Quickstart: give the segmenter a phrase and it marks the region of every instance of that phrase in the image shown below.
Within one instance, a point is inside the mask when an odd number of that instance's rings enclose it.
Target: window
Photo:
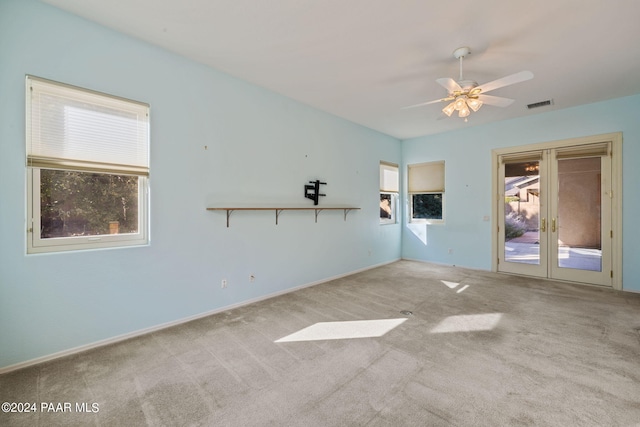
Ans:
[[[396,216],[399,187],[399,180],[398,165],[384,162],[380,162],[380,224],[394,224],[398,221]]]
[[[49,252],[146,244],[148,240],[149,113],[148,105],[34,77],[26,76],[27,104],[26,128],[28,195],[28,253]]]
[[[424,221],[430,223],[444,223],[444,171],[445,165],[443,161],[411,165],[408,166],[408,188],[410,199],[411,217],[411,221]]]

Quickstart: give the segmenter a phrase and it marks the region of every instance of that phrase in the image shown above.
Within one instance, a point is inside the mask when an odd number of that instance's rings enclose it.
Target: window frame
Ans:
[[[417,192],[413,193],[409,193],[410,217],[410,223],[425,223],[434,225],[437,224],[445,224],[445,196],[444,192]],[[442,218],[439,219],[435,218],[418,218],[414,217],[414,205],[413,196],[425,195],[429,195],[431,194],[436,195],[440,195],[441,199],[442,211]]]
[[[379,192],[381,201],[383,195],[390,195],[391,218],[384,218],[380,217],[380,225],[398,224],[397,218],[398,204],[399,197],[398,193],[390,192]]]
[[[148,158],[149,146],[149,105],[90,90],[27,75],[26,79],[26,134],[27,228],[27,254],[50,253],[69,251],[138,246],[149,245],[149,162]],[[30,144],[34,144],[32,127],[37,129],[35,133],[39,132],[37,120],[32,117],[31,82],[41,85],[50,85],[56,90],[69,90],[69,99],[80,102],[84,94],[111,102],[130,103],[141,109],[146,111],[146,120],[141,122],[145,132],[142,139],[146,145],[147,160],[146,167],[135,164],[127,165],[107,163],[98,163],[71,157],[66,159],[52,157],[52,158],[32,156],[32,149]],[[138,228],[136,233],[108,234],[41,238],[41,170],[54,170],[90,173],[134,176],[138,176],[137,215]],[[79,98],[73,98],[74,91],[79,94]]]
[[[384,195],[389,195],[390,197],[391,218],[384,218],[380,217],[379,224],[382,225],[398,224],[399,186],[399,165],[390,162],[380,161],[379,169],[380,177],[380,189],[379,194],[381,203]],[[395,169],[395,180],[389,181],[385,180],[384,172],[385,170]]]
[[[408,215],[410,223],[424,223],[432,225],[441,225],[445,224],[446,213],[445,180],[446,165],[444,160],[440,161],[427,162],[407,165],[408,191],[408,204],[409,210]],[[440,195],[442,211],[442,218],[418,218],[414,217],[414,196],[419,195]],[[412,169],[414,169],[414,173],[420,173],[425,174],[418,184],[414,178],[412,180]],[[441,176],[435,177],[426,175],[432,175],[436,173]],[[441,169],[441,172],[437,170],[429,170],[432,169]],[[419,168],[423,168],[420,172]]]

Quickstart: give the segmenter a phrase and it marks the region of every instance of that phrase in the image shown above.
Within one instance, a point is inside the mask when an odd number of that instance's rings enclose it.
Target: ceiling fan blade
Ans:
[[[457,91],[461,93],[462,89],[458,83],[454,80],[450,78],[438,78],[440,79],[436,79],[436,82],[442,86],[447,89],[449,94],[456,92]]]
[[[529,80],[533,78],[533,73],[529,71],[523,71],[486,83],[475,88],[477,91],[478,89],[483,93],[485,93],[502,87]]]
[[[450,101],[454,99],[453,97],[446,97],[448,98],[443,98],[431,101],[421,103],[413,105],[403,107],[400,109],[409,109],[437,103],[448,101]]]
[[[506,107],[512,104],[515,101],[512,99],[506,98],[488,95],[479,95],[477,98],[485,104],[500,107]]]

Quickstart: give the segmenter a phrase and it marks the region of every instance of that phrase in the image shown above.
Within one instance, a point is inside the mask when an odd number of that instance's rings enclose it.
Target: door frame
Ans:
[[[497,230],[500,231],[500,225],[503,225],[501,219],[505,217],[505,208],[503,188],[504,184],[504,171],[506,164],[512,161],[516,163],[537,161],[539,168],[538,172],[539,180],[538,184],[540,189],[538,196],[539,205],[540,210],[539,214],[542,219],[542,209],[546,210],[548,204],[547,200],[549,197],[547,190],[548,185],[547,181],[548,175],[545,171],[548,167],[548,163],[546,160],[548,155],[547,150],[532,150],[534,151],[518,152],[516,154],[517,160],[505,161],[505,158],[499,158],[497,173],[497,181],[500,186],[498,189],[498,200],[502,200],[502,203],[497,203],[497,212],[495,216],[497,220]],[[503,273],[544,278],[548,277],[548,259],[542,255],[548,253],[548,239],[544,238],[543,232],[539,230],[539,254],[538,263],[527,263],[507,262],[505,250],[506,245],[505,230],[496,234],[498,246],[497,249],[496,268]]]
[[[499,177],[500,156],[529,151],[544,150],[580,145],[609,142],[611,147],[611,187],[612,191],[611,198],[612,205],[611,220],[611,227],[613,234],[611,241],[611,257],[612,285],[613,289],[623,290],[622,265],[622,141],[623,143],[622,132],[611,133],[524,145],[492,150],[492,194],[494,198],[492,205],[491,225],[492,233],[492,271],[498,272],[498,263],[499,253],[498,242],[499,204],[504,202],[500,196],[498,175]]]

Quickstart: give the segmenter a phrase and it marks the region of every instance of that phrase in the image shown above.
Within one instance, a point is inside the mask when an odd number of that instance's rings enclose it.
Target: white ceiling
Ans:
[[[42,0],[48,3],[121,32],[149,42],[332,114],[401,139],[430,134],[640,93],[640,54],[638,49],[640,6],[639,0],[482,0],[458,0],[451,2],[424,0]],[[459,66],[451,52],[461,46],[470,46],[472,54],[464,60],[464,76],[481,84],[523,70],[533,71],[534,79],[496,90],[490,94],[517,99],[509,108],[483,106],[479,112],[470,114],[468,124],[456,116],[445,118],[438,104],[407,110],[401,107],[444,97],[447,91],[434,81],[441,77],[458,78]],[[553,98],[553,106],[528,111],[525,105]]]

